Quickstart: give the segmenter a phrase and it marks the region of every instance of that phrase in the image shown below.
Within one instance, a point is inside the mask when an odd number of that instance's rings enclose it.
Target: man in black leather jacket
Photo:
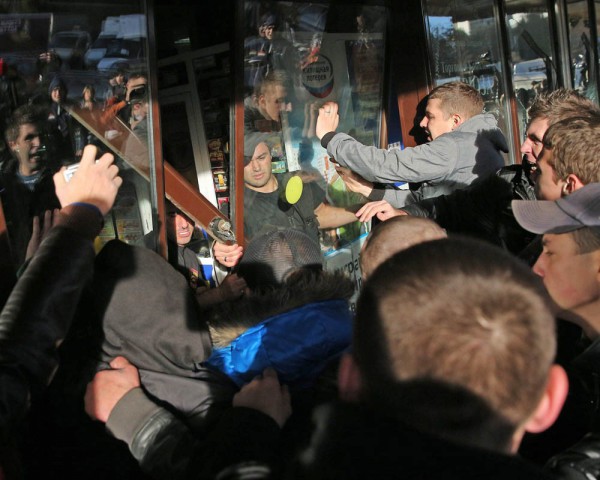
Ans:
[[[562,119],[578,116],[600,115],[600,110],[597,105],[581,96],[574,90],[559,89],[552,92],[539,95],[529,110],[530,120],[527,129],[526,137],[520,149],[524,157],[523,164],[503,167],[496,174],[475,182],[468,188],[403,207],[399,211],[383,200],[369,203],[356,213],[363,222],[375,216],[382,220],[401,214],[409,214],[433,219],[450,233],[461,233],[491,242],[517,255],[536,237],[518,225],[513,216],[510,205],[511,200],[532,200],[536,198],[534,188],[537,157],[542,149],[542,140],[545,132],[549,126]]]
[[[0,477],[3,469],[7,477],[17,474],[18,465],[11,453],[11,447],[21,429],[30,404],[42,393],[57,368],[57,347],[64,338],[70,326],[79,297],[87,280],[91,279],[94,256],[93,240],[101,228],[104,215],[110,210],[122,181],[118,174],[118,168],[112,164],[113,156],[107,153],[95,163],[97,148],[89,146],[85,149],[79,170],[68,184],[60,170],[54,177],[57,195],[63,207],[55,223],[24,273],[19,279],[0,315],[0,444]]]

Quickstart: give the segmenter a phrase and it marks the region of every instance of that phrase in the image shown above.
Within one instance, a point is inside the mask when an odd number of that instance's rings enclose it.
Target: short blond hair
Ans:
[[[562,120],[550,125],[544,136],[543,143],[545,150],[549,150],[552,154],[548,161],[549,165],[553,168],[556,180],[565,180],[570,174],[574,174],[585,184],[596,182],[600,182],[600,113],[596,115],[573,117]]]
[[[454,114],[460,114],[465,120],[482,113],[484,106],[484,101],[478,90],[463,82],[449,82],[433,89],[427,99],[440,99],[440,107],[446,118]]]
[[[363,279],[367,278],[379,265],[396,253],[409,247],[422,242],[443,238],[447,236],[445,230],[433,221],[429,219],[405,215],[394,217],[377,225],[368,236],[362,248],[360,256],[360,266]]]

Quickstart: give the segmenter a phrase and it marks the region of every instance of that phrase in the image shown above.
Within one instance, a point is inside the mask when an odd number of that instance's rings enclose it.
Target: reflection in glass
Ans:
[[[434,86],[453,81],[463,81],[477,89],[485,100],[486,111],[495,113],[498,117],[498,125],[504,133],[508,131],[506,121],[506,113],[502,103],[504,99],[504,87],[502,83],[502,66],[494,16],[494,9],[491,3],[484,5],[480,2],[468,1],[459,4],[455,2],[450,5],[442,5],[436,2],[426,2],[426,21],[430,46]]]
[[[106,219],[100,242],[117,237],[131,243],[144,244],[144,239],[153,229],[149,186],[148,115],[147,75],[143,73],[146,63],[145,46],[145,15],[131,13],[140,3],[113,5],[109,18],[101,7],[90,4],[86,10],[77,14],[39,13],[15,13],[0,15],[0,132],[9,133],[7,142],[0,145],[2,198],[15,266],[22,264],[31,232],[33,217],[58,204],[53,191],[52,176],[62,166],[77,163],[86,144],[95,144],[101,152],[113,152],[125,181],[111,215]],[[112,42],[118,42],[120,47],[113,61],[106,57]]]
[[[503,55],[510,57],[512,85],[517,104],[518,129],[523,140],[528,120],[526,111],[538,93],[556,87],[557,74],[553,59],[547,2],[537,0],[524,6],[517,2],[507,2],[505,23],[509,52],[502,52],[492,3],[485,5],[475,1],[462,2],[449,5],[426,1],[426,19],[430,45],[433,77],[435,85],[454,80],[463,80],[478,89],[486,101],[486,110],[497,114],[500,127],[509,138],[511,118],[509,100],[506,96],[506,87],[503,83]]]
[[[507,15],[506,22],[511,49],[511,53],[513,88],[517,107],[518,127],[520,134],[520,139],[524,140],[529,119],[527,112],[538,93],[553,89],[556,83],[557,73],[552,57],[552,50],[550,34],[549,19],[546,2],[538,0],[537,5],[528,5],[526,9],[517,10],[515,4]]]
[[[284,2],[264,2],[246,1],[246,36],[244,47],[245,126],[244,211],[245,234],[248,240],[267,229],[293,227],[304,231],[321,244],[324,251],[352,242],[361,234],[360,224],[352,224],[319,233],[314,210],[324,203],[342,207],[365,201],[362,196],[347,192],[332,163],[315,135],[315,126],[319,108],[328,100],[339,104],[340,125],[338,129],[369,145],[378,145],[382,100],[385,8],[375,6],[362,7]],[[289,203],[286,193],[290,178],[300,177],[302,191],[297,202]]]
[[[569,36],[569,43],[571,63],[571,70],[573,87],[589,98],[598,101],[597,89],[594,81],[589,82],[594,75],[591,40],[590,21],[588,9],[589,2],[581,1],[567,2],[566,6],[567,10],[567,21]]]

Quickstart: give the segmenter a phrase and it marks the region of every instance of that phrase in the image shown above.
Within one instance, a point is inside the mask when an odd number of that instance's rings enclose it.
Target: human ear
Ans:
[[[563,368],[558,365],[552,365],[549,372],[547,384],[543,395],[538,404],[537,408],[524,425],[525,430],[531,433],[539,433],[549,428],[555,421],[559,415],[566,398],[568,391],[568,380],[567,375]]]
[[[569,174],[566,179],[564,184],[562,190],[563,195],[568,195],[581,188],[584,186],[583,182],[579,179],[577,175],[573,174]]]
[[[350,353],[346,353],[341,356],[338,373],[338,387],[340,399],[344,401],[353,402],[358,402],[362,388],[362,378],[358,367],[354,359]]]
[[[452,129],[454,129],[458,127],[462,122],[463,121],[461,116],[458,114],[453,114],[452,117]]]

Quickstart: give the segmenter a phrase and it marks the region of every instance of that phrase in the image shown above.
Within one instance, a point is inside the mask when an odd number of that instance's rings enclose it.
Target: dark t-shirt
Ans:
[[[177,245],[173,242],[169,241],[169,262],[186,277],[191,288],[195,289],[199,287],[208,286],[208,285],[203,275],[203,271],[197,256],[194,251],[187,247]],[[176,250],[176,257],[175,254],[175,248]]]
[[[301,198],[294,206],[286,203],[283,194],[286,176],[285,174],[276,174],[279,186],[277,191],[270,193],[257,192],[248,188],[244,188],[244,230],[247,241],[251,241],[253,237],[276,229],[293,228],[304,231],[308,235],[318,244],[318,223],[314,211],[325,200],[325,193],[315,182],[305,183]]]

